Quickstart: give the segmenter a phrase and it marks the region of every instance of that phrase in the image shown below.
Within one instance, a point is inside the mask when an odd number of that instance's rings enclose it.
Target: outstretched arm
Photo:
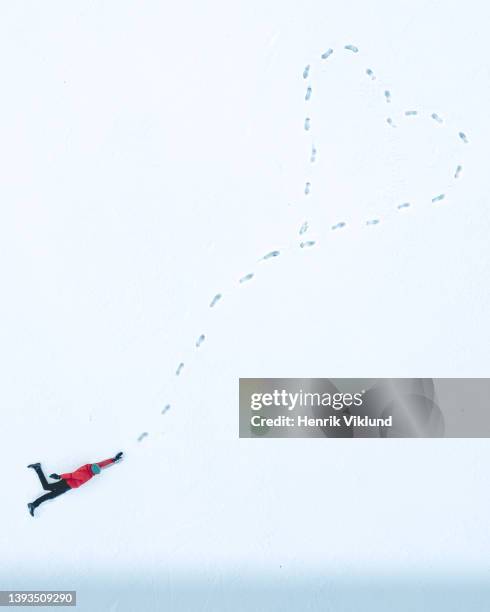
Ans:
[[[110,458],[99,462],[98,461],[96,465],[97,465],[101,468],[103,468],[115,462],[113,458]]]
[[[123,452],[121,451],[120,451],[113,457],[102,461],[97,463],[97,465],[101,468],[105,467],[120,460],[123,456]]]

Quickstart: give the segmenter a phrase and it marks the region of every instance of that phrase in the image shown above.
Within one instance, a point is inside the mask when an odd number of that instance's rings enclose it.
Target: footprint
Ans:
[[[239,283],[241,284],[251,280],[254,276],[254,274],[253,273],[249,273],[239,279]]]
[[[371,219],[373,220],[368,220],[366,223],[366,225],[370,226],[379,224],[380,220],[378,219]]]
[[[313,163],[316,161],[317,150],[313,145],[312,147],[310,159],[310,162]]]
[[[436,113],[432,113],[430,117],[438,123],[441,124],[443,123],[443,119]]]
[[[437,196],[432,198],[432,203],[438,202],[443,200],[445,198],[445,194],[441,194]]]
[[[359,49],[355,46],[350,44],[349,45],[345,45],[344,49],[352,51],[354,53],[358,53]]]
[[[459,132],[459,136],[463,143],[464,142],[466,145],[468,142],[468,140],[466,134],[462,132]]]
[[[347,225],[346,224],[345,222],[339,222],[331,227],[332,230],[335,230],[343,228]]]
[[[309,241],[301,242],[300,244],[300,248],[307,248],[311,247],[315,245],[315,241],[311,241],[311,240]]]
[[[304,127],[305,131],[309,131],[311,126],[310,125],[310,118],[306,117],[304,123]]]
[[[393,118],[388,117],[386,120],[389,125],[394,128],[398,127],[394,124],[394,123],[392,119]]]
[[[140,435],[137,439],[138,442],[140,442],[149,435],[148,432],[144,432],[140,434]]]
[[[170,409],[171,405],[169,404],[167,404],[162,410],[161,412],[162,416],[164,414]]]
[[[333,49],[329,48],[321,55],[321,59],[323,59],[324,60],[329,58],[333,53]]]
[[[310,65],[308,64],[305,68],[303,72],[303,78],[306,79],[308,78],[310,69]]]
[[[305,188],[304,191],[305,195],[309,195],[311,186],[311,184],[312,183],[308,182],[305,184]]]
[[[400,210],[401,209],[409,208],[410,207],[410,203],[406,202],[408,203],[403,203],[397,206],[399,207],[396,207]]]
[[[307,221],[305,221],[300,228],[299,233],[301,235],[303,235],[308,229],[309,225]]]
[[[405,111],[405,115],[408,116],[416,116],[418,113],[418,111],[412,110],[407,110],[409,111]]]
[[[278,257],[280,255],[280,251],[276,250],[275,250],[266,254],[262,259],[265,260],[272,258]]]
[[[222,297],[222,294],[219,293],[214,296],[209,305],[210,308],[213,308]]]
[[[385,98],[387,103],[390,103],[391,101],[391,94],[389,90],[385,90],[384,93]]]
[[[373,71],[372,70],[368,68],[367,70],[366,68],[366,74],[372,79],[370,80],[375,80],[376,78]]]
[[[179,376],[184,366],[184,364],[185,363],[181,362],[178,367],[175,374],[177,375],[175,376]]]
[[[459,178],[460,175],[462,170],[462,166],[460,165],[458,165],[455,172],[454,177],[455,179]]]
[[[309,101],[311,97],[312,92],[312,88],[309,86],[307,89],[305,96],[305,101]]]
[[[205,339],[205,335],[203,334],[201,334],[197,340],[195,345],[197,349],[198,348],[201,346]]]

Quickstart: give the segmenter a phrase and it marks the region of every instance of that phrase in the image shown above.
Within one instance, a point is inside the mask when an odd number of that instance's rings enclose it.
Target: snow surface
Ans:
[[[20,0],[0,8],[0,72],[2,79],[0,126],[2,377],[4,491],[0,543],[1,589],[77,589],[80,610],[436,610],[488,610],[489,533],[488,440],[239,440],[237,390],[239,377],[489,376],[489,134],[488,9],[484,3],[430,2],[218,2],[36,2]],[[80,489],[42,506],[33,520],[25,505],[42,491],[27,463],[41,461],[48,475],[104,458],[124,449],[126,459]]]

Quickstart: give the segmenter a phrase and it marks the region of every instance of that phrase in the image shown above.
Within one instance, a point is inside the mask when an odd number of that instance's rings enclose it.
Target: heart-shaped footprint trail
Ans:
[[[271,244],[271,250],[261,255],[250,269],[244,271],[228,289],[215,292],[208,300],[207,307],[217,311],[223,299],[232,291],[240,291],[252,283],[261,266],[272,265],[283,254],[318,248],[336,231],[347,236],[350,228],[355,227],[374,232],[380,224],[388,224],[393,216],[415,213],[425,206],[439,206],[448,203],[452,186],[463,174],[463,147],[470,142],[465,131],[448,127],[447,119],[436,110],[405,106],[373,66],[365,64],[359,47],[350,43],[339,49],[327,48],[298,75],[305,108],[300,126],[306,137],[305,166],[306,170],[303,185],[298,186],[299,202],[305,217],[282,248]],[[350,94],[344,90],[335,93],[332,85],[347,68],[358,78]],[[348,184],[361,179],[364,191],[361,209],[349,210],[348,204],[351,199]],[[190,339],[187,351],[200,351],[209,339],[204,331],[196,338]],[[185,367],[186,359],[181,357],[170,377],[184,379],[189,375]],[[373,137],[362,140],[377,143],[362,151],[356,136],[362,128],[364,136],[371,131]],[[439,167],[442,150],[451,161],[450,167]],[[135,439],[140,443],[150,435],[144,430]],[[166,414],[173,404],[167,403],[160,414]],[[327,198],[314,197],[320,192],[329,194]]]

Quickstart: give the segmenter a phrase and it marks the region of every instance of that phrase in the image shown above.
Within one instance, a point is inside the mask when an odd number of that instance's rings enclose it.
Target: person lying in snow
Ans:
[[[123,452],[121,451],[113,457],[97,463],[83,465],[73,472],[59,475],[54,473],[49,476],[59,482],[52,483],[48,483],[39,463],[30,464],[26,467],[34,469],[38,476],[43,488],[49,492],[40,497],[33,502],[27,504],[29,512],[33,517],[36,508],[43,502],[54,498],[65,493],[71,489],[77,488],[89,481],[95,475],[100,473],[102,468],[117,462],[122,458]]]

